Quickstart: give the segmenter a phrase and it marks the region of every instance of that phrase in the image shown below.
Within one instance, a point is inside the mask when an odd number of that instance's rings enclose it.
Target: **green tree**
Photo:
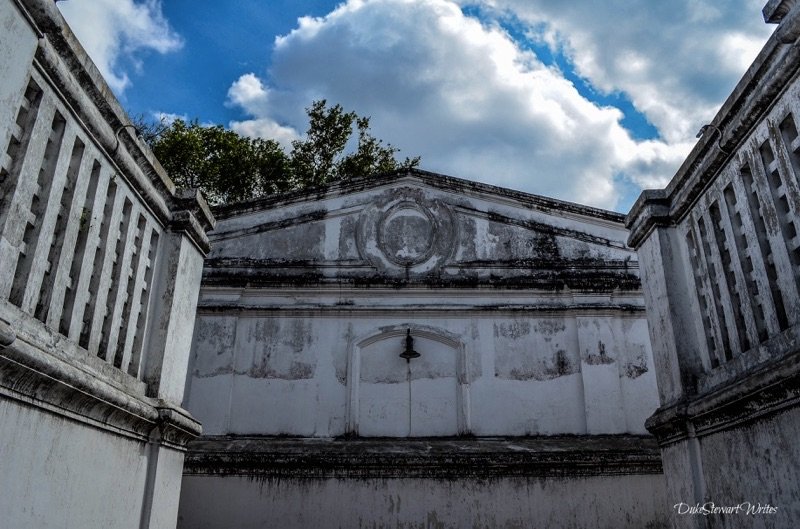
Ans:
[[[180,119],[175,121],[149,142],[154,153],[176,184],[181,187],[200,188],[212,204],[237,202],[289,189],[288,166],[287,157],[277,142],[258,138],[254,139],[241,136],[220,126],[202,126],[196,121],[187,123]]]
[[[338,104],[328,108],[326,100],[314,101],[306,111],[309,118],[309,125],[305,139],[294,141],[290,157],[290,163],[294,177],[301,186],[326,184],[338,180],[356,178],[418,166],[420,158],[416,157],[399,162],[394,158],[399,149],[384,143],[370,134],[370,117],[360,117],[354,112],[347,112]],[[346,155],[345,150],[352,137],[354,124],[359,132],[355,152]]]
[[[370,135],[369,117],[360,117],[354,112],[345,112],[339,104],[329,108],[324,99],[306,109],[309,119],[309,127],[304,139],[293,142],[291,152],[287,155],[275,140],[244,137],[221,126],[202,126],[197,121],[149,122],[141,117],[133,119],[139,134],[151,147],[171,178],[181,187],[200,188],[212,204],[233,203],[289,190],[331,183],[338,180],[361,177],[416,166],[419,162],[419,157],[397,161],[394,156],[399,150]],[[346,153],[348,144],[354,144],[354,152]],[[354,124],[359,134],[353,139]]]

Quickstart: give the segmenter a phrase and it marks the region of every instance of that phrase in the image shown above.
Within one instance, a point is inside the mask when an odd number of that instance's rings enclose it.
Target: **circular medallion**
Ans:
[[[438,198],[430,197],[422,189],[404,186],[386,191],[377,197],[374,202],[363,210],[360,216],[356,241],[360,255],[376,267],[380,272],[392,277],[403,277],[427,275],[433,273],[447,262],[453,249],[456,236],[456,227],[450,208]]]
[[[378,233],[378,245],[388,260],[402,266],[407,266],[417,264],[427,260],[434,248],[434,220],[428,211],[410,202],[401,202],[388,210],[381,218]]]

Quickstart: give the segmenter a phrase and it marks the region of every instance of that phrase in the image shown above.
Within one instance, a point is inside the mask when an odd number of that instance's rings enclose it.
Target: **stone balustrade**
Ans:
[[[2,256],[0,260],[0,298],[41,322],[48,331],[66,338],[88,354],[102,359],[134,377],[140,378],[141,358],[159,239],[164,230],[109,157],[99,149],[59,99],[55,91],[33,70],[11,131],[2,171],[4,191],[0,209]]]
[[[655,263],[643,273],[652,304],[648,304],[653,337],[657,341],[672,340],[671,353],[665,345],[665,369],[661,370],[662,401],[674,400],[681,391],[698,392],[711,389],[793,349],[800,332],[800,136],[800,83],[797,78],[798,51],[773,38],[713,122],[704,128],[701,140],[666,190],[645,191],[629,213],[630,242],[645,258],[640,261]],[[661,334],[665,324],[674,328]]]
[[[797,171],[800,167],[800,141],[797,124],[800,85],[794,84],[722,166],[715,178],[675,223],[681,246],[680,267],[692,276],[686,280],[689,292],[687,310],[698,316],[698,360],[704,369],[697,375],[712,385],[738,375],[745,370],[782,352],[789,346],[784,332],[800,324],[800,188]],[[734,364],[723,377],[713,375],[723,364]]]
[[[0,0],[0,177],[0,468],[0,510],[8,527],[175,527],[183,457],[187,441],[200,433],[200,425],[181,407],[203,260],[210,247],[205,233],[214,223],[207,204],[196,191],[177,190],[148,147],[137,136],[133,125],[51,0]]]
[[[202,255],[209,249],[202,224],[210,228],[211,217],[202,199],[185,211],[186,199],[173,186],[115,101],[98,100],[108,93],[103,83],[83,87],[71,64],[78,56],[68,53],[79,46],[70,33],[59,33],[63,41],[51,37],[40,39],[27,68],[18,68],[23,86],[3,86],[5,101],[14,100],[13,110],[0,129],[0,188],[0,319],[13,323],[19,333],[35,337],[95,366],[97,358],[138,380],[156,381],[145,370],[145,356],[159,298],[157,270],[166,268],[170,247],[168,237],[188,231],[188,239]],[[41,26],[53,23],[55,12],[43,2],[17,3],[42,34]]]
[[[765,20],[779,26],[711,123],[703,127],[700,140],[665,190],[644,191],[628,216],[629,242],[638,252],[661,405],[645,424],[660,443],[670,502],[733,504],[748,500],[776,506],[778,514],[768,524],[787,527],[800,516],[800,494],[781,485],[798,481],[797,465],[785,464],[800,457],[796,443],[789,442],[800,434],[800,410],[796,407],[800,388],[800,111],[800,8],[795,1],[769,0],[763,11]],[[706,527],[704,517],[674,516],[673,527]],[[750,527],[753,522],[746,516],[727,517],[725,527]]]

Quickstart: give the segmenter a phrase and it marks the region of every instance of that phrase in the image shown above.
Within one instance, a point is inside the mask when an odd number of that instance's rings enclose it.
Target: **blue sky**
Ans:
[[[125,107],[133,114],[180,116],[223,125],[243,134],[276,138],[287,146],[306,130],[305,108],[315,99],[324,98],[371,117],[374,134],[402,149],[401,155],[421,155],[423,169],[625,212],[643,188],[664,186],[693,145],[698,128],[709,121],[773,30],[760,19],[761,0],[673,0],[664,3],[635,0],[399,0],[190,2],[186,0],[66,0],[57,4]]]

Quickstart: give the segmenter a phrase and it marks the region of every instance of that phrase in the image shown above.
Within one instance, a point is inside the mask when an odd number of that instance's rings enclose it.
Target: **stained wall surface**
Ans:
[[[0,0],[0,526],[19,529],[88,527],[170,529],[175,527],[186,442],[200,433],[200,425],[181,408],[203,259],[209,245],[204,230],[214,224],[206,203],[196,191],[178,192],[147,146],[133,134],[131,122],[51,0]]]
[[[5,481],[0,500],[0,512],[4,512],[2,526],[12,528],[121,527],[137,527],[142,512],[147,464],[147,456],[144,443],[118,437],[111,437],[102,431],[4,399],[0,401],[0,470],[3,476],[16,476],[13,480]],[[65,461],[81,463],[64,465]]]
[[[423,173],[414,174],[354,190],[226,213],[212,236],[214,249],[206,264],[195,333],[186,406],[203,422],[206,435],[239,434],[318,436],[327,437],[356,433],[363,436],[526,435],[617,433],[645,434],[644,421],[657,405],[651,352],[634,253],[623,244],[626,234],[614,214],[499,190],[469,187],[461,181]],[[400,357],[409,330],[420,357],[407,362]]]
[[[659,514],[664,480],[655,480],[650,476],[622,476],[613,478],[565,479],[538,480],[534,479],[468,480],[439,481],[418,479],[370,480],[280,480],[260,482],[246,478],[187,477],[185,481],[178,527],[200,529],[227,527],[230,520],[237,520],[236,528],[249,529],[268,527],[302,528],[319,527],[364,528],[389,527],[405,529],[460,529],[527,528],[574,529],[584,528],[615,529],[626,527],[644,529],[666,528],[665,514]]]
[[[663,480],[657,450],[643,423],[658,405],[653,366],[635,255],[625,244],[627,233],[616,214],[415,170],[216,210],[219,223],[211,235],[213,250],[205,265],[184,405],[204,424],[204,437],[190,446],[180,510],[180,527],[389,527],[664,527]],[[402,359],[409,339],[419,358]],[[529,446],[533,439],[545,439],[547,447]]]
[[[661,446],[669,499],[696,507],[728,509],[707,516],[672,513],[671,523],[674,528],[707,528],[794,527],[800,514],[798,450],[800,375],[800,114],[800,4],[785,0],[770,0],[762,10],[765,20],[778,26],[709,125],[684,163],[664,190],[644,191],[626,220],[631,232],[629,243],[638,250],[661,404],[646,424]]]

